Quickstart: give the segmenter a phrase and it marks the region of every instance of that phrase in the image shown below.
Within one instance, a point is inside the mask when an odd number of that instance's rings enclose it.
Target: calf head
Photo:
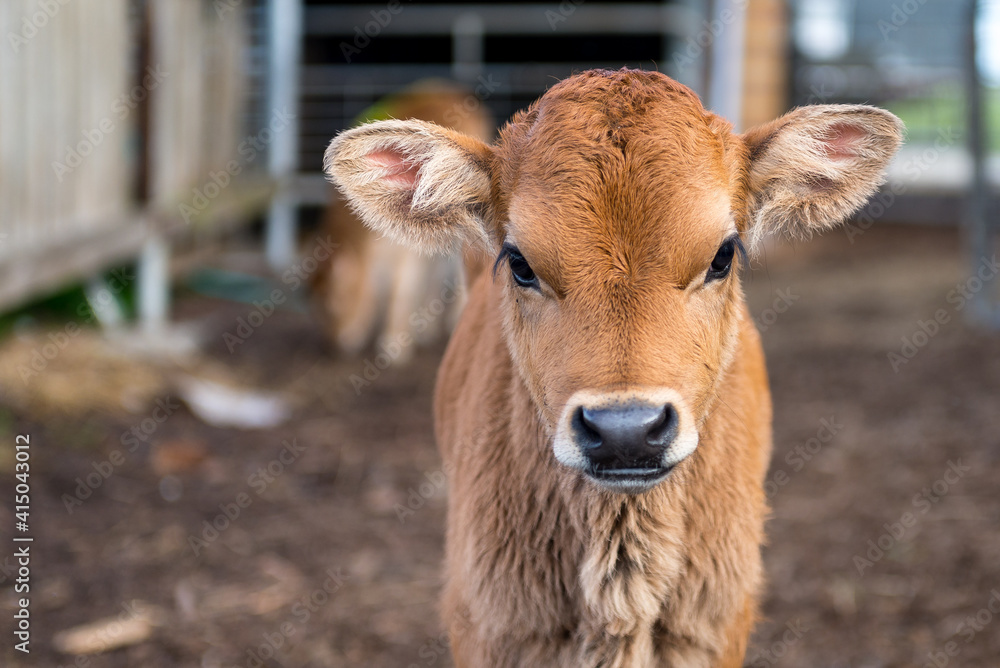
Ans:
[[[528,109],[514,116],[494,145],[421,121],[383,121],[345,132],[332,141],[325,158],[325,169],[369,227],[425,251],[444,251],[471,243],[496,257],[494,269],[506,339],[513,363],[547,430],[557,461],[613,491],[639,493],[657,484],[698,447],[700,429],[716,403],[736,355],[740,327],[746,325],[738,270],[761,238],[778,232],[802,237],[837,224],[862,205],[880,184],[885,166],[901,142],[902,126],[892,114],[873,107],[826,105],[800,108],[767,125],[736,135],[727,121],[705,110],[690,90],[658,72],[588,71],[558,83]]]

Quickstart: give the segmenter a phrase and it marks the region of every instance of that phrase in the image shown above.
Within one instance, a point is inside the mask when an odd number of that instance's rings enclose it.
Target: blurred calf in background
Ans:
[[[421,256],[372,232],[361,223],[335,189],[331,188],[331,201],[324,215],[322,236],[328,236],[337,246],[331,261],[315,275],[314,284],[326,330],[334,346],[346,354],[357,354],[374,342],[399,353],[393,356],[403,362],[413,354],[414,345],[427,345],[447,337],[456,322],[465,300],[465,286],[481,268],[482,259],[470,256]],[[374,105],[355,119],[355,125],[392,118],[430,121],[489,142],[495,129],[495,121],[471,90],[450,81],[434,79],[420,81]]]

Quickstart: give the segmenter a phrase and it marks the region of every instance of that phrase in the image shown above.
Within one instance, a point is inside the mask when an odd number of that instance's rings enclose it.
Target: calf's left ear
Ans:
[[[748,149],[749,223],[748,236],[752,242],[774,233],[783,233],[795,237],[808,237],[814,232],[839,224],[863,205],[884,180],[885,168],[902,143],[904,127],[897,117],[882,109],[861,105],[818,105],[799,108],[774,121],[748,131],[742,137]]]

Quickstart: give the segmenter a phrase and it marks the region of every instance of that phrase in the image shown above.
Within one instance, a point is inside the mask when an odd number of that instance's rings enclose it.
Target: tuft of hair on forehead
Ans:
[[[590,70],[558,82],[527,109],[516,114],[501,132],[501,145],[515,146],[532,139],[534,134],[549,129],[556,131],[569,124],[584,131],[587,139],[595,143],[610,143],[620,148],[633,134],[637,127],[651,111],[671,106],[678,109],[677,119],[687,122],[693,119],[703,119],[707,125],[712,115],[703,108],[698,97],[692,90],[661,73],[623,68],[619,70]]]
[[[541,100],[562,98],[579,101],[594,101],[606,103],[616,101],[626,106],[651,100],[661,99],[668,95],[679,95],[696,107],[702,109],[700,99],[690,88],[659,72],[623,68],[618,70],[593,69],[570,77],[555,84],[542,96]]]
[[[729,184],[735,189],[739,184],[736,174],[742,146],[733,139],[732,127],[727,121],[704,109],[697,95],[689,88],[658,72],[624,69],[587,71],[557,83],[527,109],[515,115],[501,131],[496,147],[498,191],[507,196],[515,191],[519,182],[532,177],[552,178],[562,174],[574,180],[581,178],[581,169],[614,170],[626,153],[634,159],[658,161],[659,178],[693,177],[696,173],[729,174]],[[592,192],[602,179],[596,176],[597,181],[584,181],[579,184],[584,192]]]

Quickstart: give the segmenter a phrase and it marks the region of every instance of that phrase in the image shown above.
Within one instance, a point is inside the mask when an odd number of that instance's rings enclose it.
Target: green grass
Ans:
[[[75,283],[60,290],[36,299],[14,310],[0,314],[0,338],[6,337],[21,323],[62,326],[71,321],[83,325],[92,324],[97,321],[86,298],[84,284]],[[134,318],[136,310],[135,280],[113,295],[128,318]],[[112,273],[107,273],[107,279],[115,278]]]
[[[932,95],[901,99],[886,103],[885,107],[901,118],[907,128],[907,140],[910,144],[933,143],[942,129],[955,128],[965,135],[967,106],[963,90],[959,82],[938,87]],[[990,152],[1000,152],[1000,89],[986,89],[985,94],[985,112],[987,143]]]

